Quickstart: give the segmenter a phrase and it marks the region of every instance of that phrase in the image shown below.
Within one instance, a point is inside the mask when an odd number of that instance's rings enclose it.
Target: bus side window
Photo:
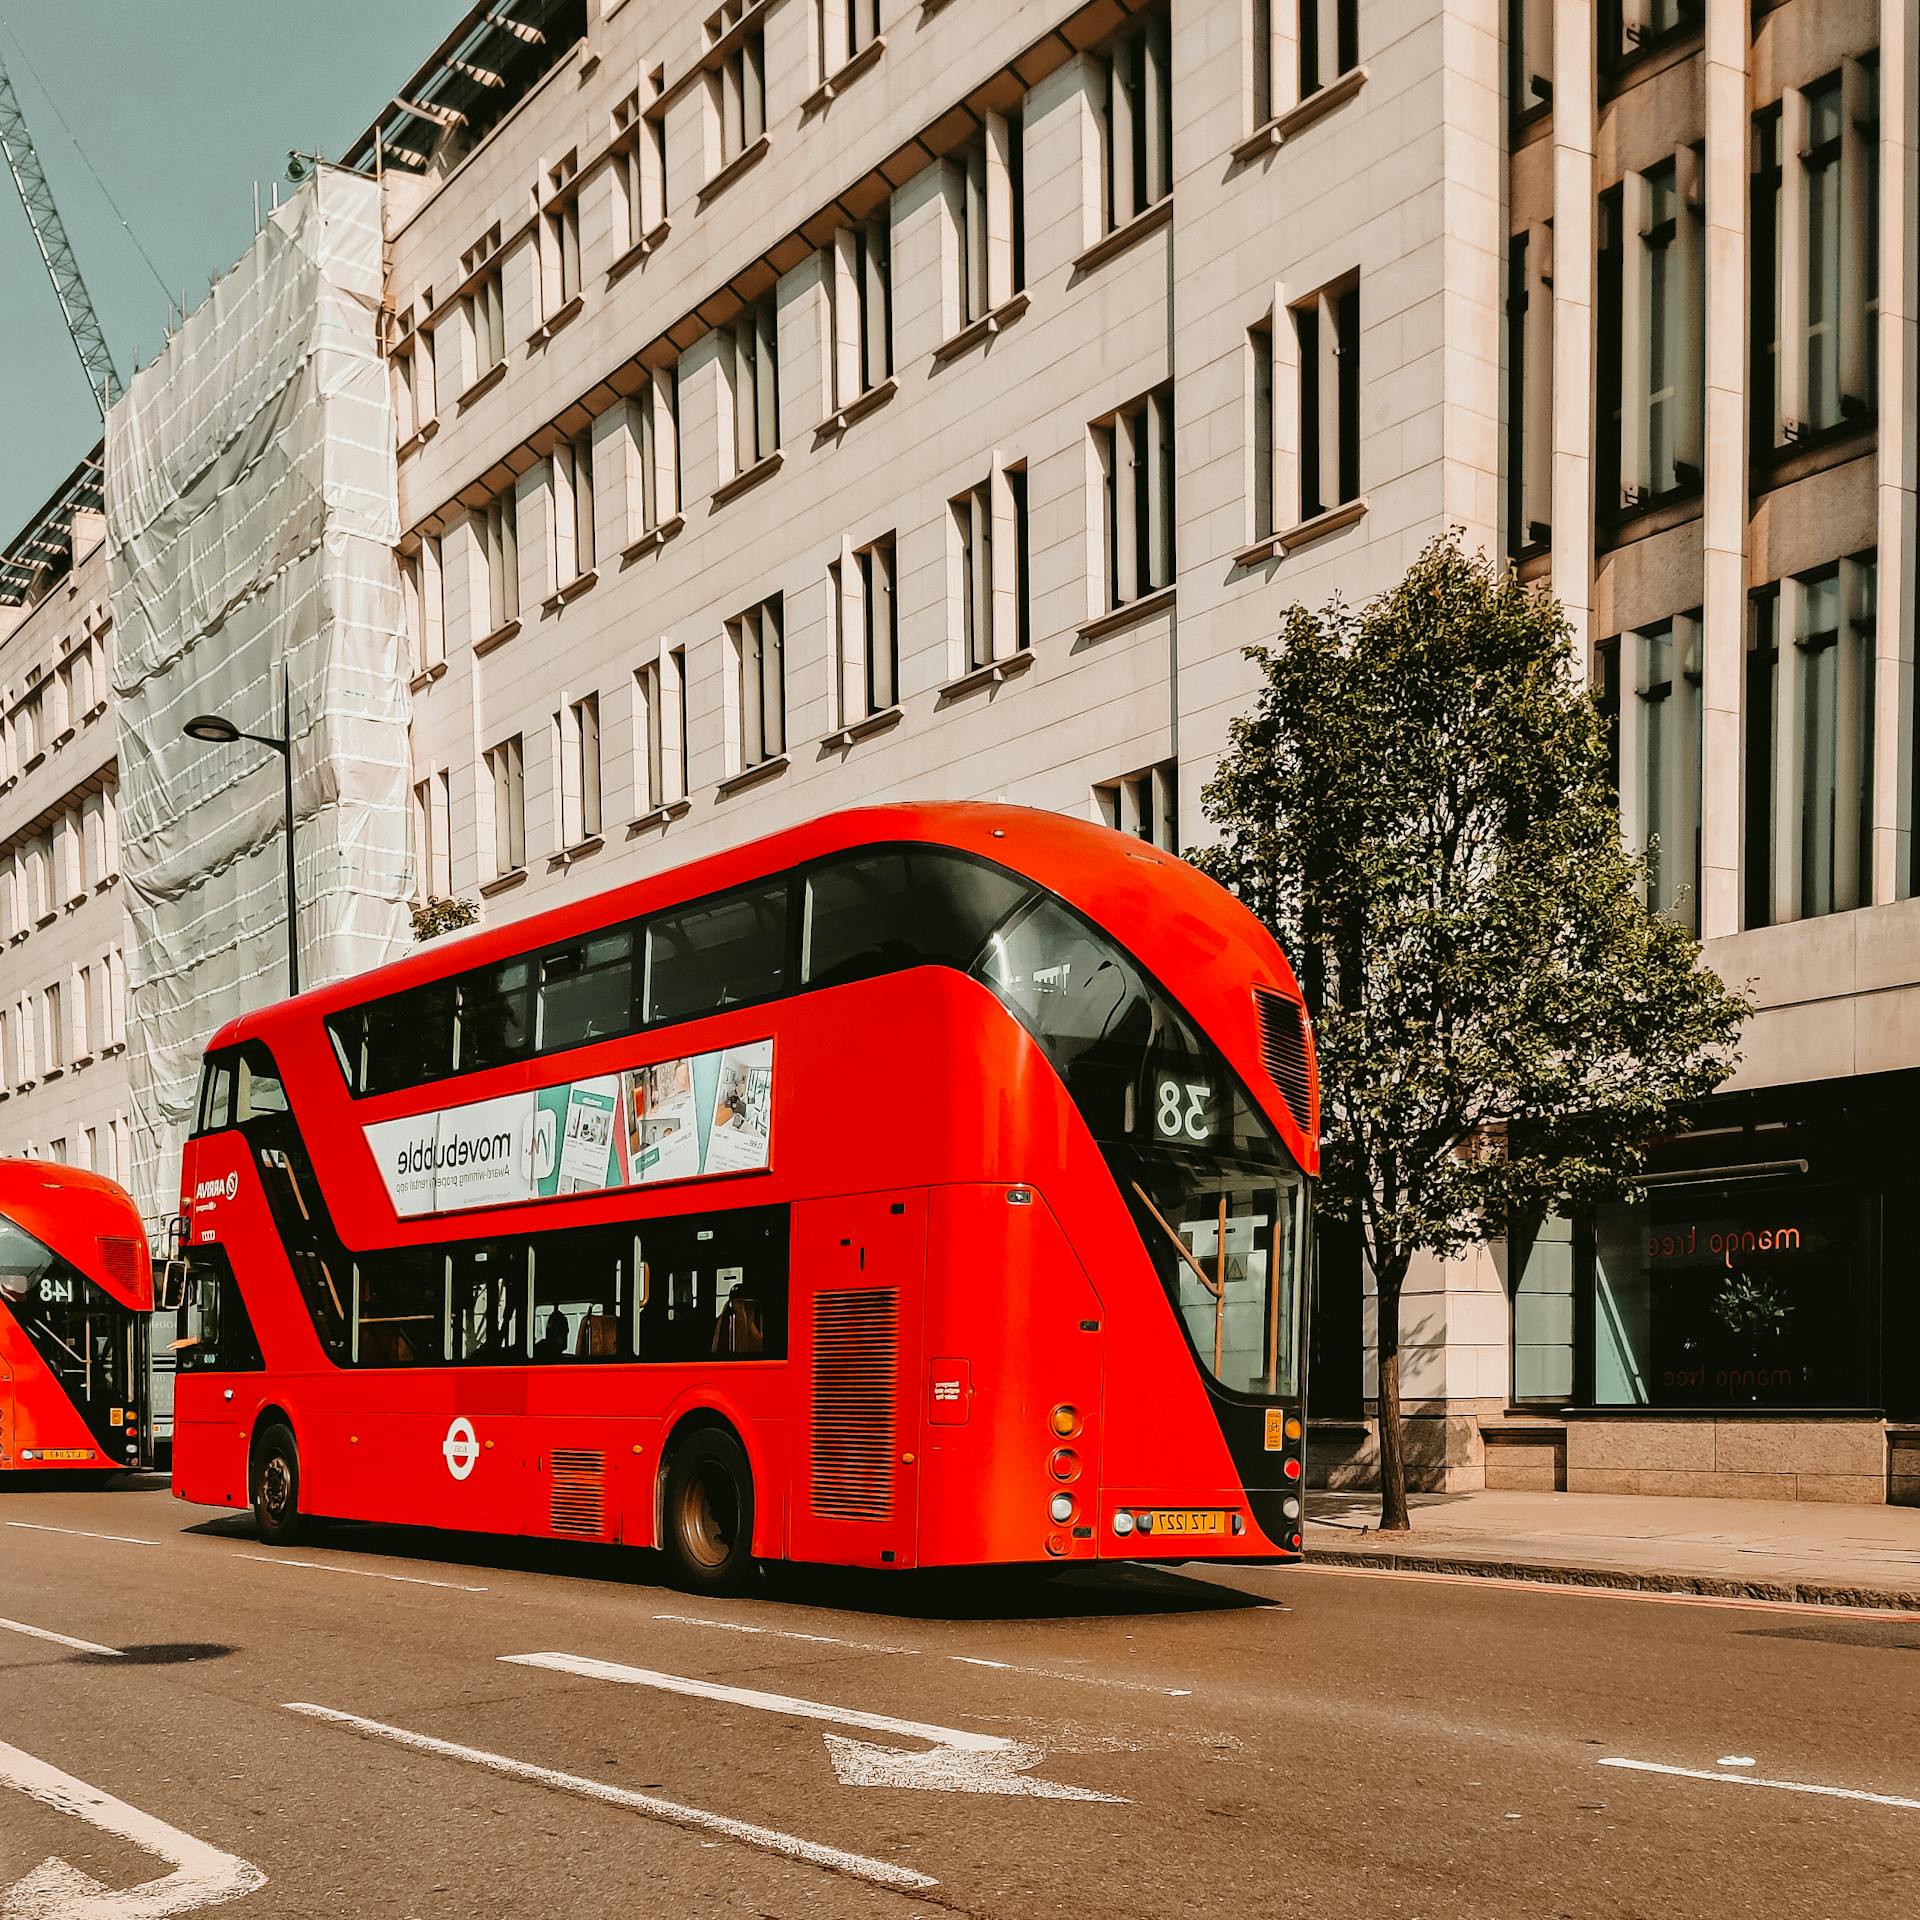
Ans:
[[[641,1318],[640,1358],[655,1362],[786,1358],[788,1337],[788,1210],[776,1207],[736,1210],[695,1221],[651,1223],[642,1230],[650,1282]]]
[[[351,1273],[352,1317],[350,1358],[360,1366],[430,1366],[445,1358],[446,1256],[438,1247],[398,1249],[367,1255],[355,1262]]]
[[[531,1357],[529,1251],[526,1241],[503,1240],[471,1243],[454,1248],[449,1256],[449,1297],[452,1319],[453,1361],[464,1364],[513,1364]]]
[[[541,963],[538,1008],[537,1048],[542,1052],[565,1048],[631,1031],[635,999],[633,984],[634,929],[627,925],[587,937],[547,953]]]
[[[283,1114],[290,1111],[282,1080],[271,1071],[268,1062],[257,1068],[243,1055],[239,1062],[235,1119],[242,1124],[252,1119],[271,1114]]]
[[[184,1300],[178,1316],[179,1336],[174,1344],[177,1371],[261,1371],[263,1358],[243,1299],[223,1248],[203,1245],[188,1249]]]
[[[656,917],[647,927],[647,1020],[662,1021],[773,997],[787,987],[788,882],[784,880],[743,890]]]
[[[636,1252],[636,1235],[626,1228],[589,1228],[541,1238],[534,1243],[534,1362],[543,1363],[634,1358],[626,1332],[631,1323],[629,1305]]]

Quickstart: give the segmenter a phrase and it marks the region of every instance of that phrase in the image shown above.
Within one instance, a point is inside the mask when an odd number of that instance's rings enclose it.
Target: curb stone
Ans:
[[[1438,1552],[1369,1551],[1308,1545],[1306,1563],[1349,1568],[1374,1568],[1512,1580],[1536,1584],[1663,1593],[1920,1614],[1920,1592],[1822,1583],[1732,1579],[1664,1570],[1640,1570],[1469,1557]]]

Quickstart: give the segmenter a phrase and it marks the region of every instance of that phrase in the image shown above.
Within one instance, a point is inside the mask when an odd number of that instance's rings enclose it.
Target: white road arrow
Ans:
[[[159,1857],[175,1870],[167,1875],[126,1890],[110,1890],[63,1861],[51,1857],[0,1896],[0,1920],[167,1920],[236,1899],[266,1884],[266,1875],[253,1865],[210,1846],[5,1743],[0,1743],[0,1786],[16,1788],[57,1811],[70,1814]]]
[[[1044,1756],[1041,1748],[983,1732],[958,1729],[562,1653],[550,1652],[501,1657],[507,1662],[720,1702],[725,1704],[926,1742],[931,1751],[906,1751],[828,1733],[826,1748],[842,1784],[1051,1798],[1126,1804],[1122,1797],[1031,1778],[1029,1772]]]

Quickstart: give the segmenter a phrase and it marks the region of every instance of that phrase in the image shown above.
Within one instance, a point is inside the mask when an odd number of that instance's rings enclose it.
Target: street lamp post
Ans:
[[[231,745],[243,739],[279,752],[283,762],[285,817],[284,821],[289,993],[296,996],[300,992],[297,944],[293,777],[291,755],[291,715],[290,668],[283,662],[283,711],[282,734],[277,737],[243,731],[225,716],[202,714],[187,720],[182,732],[200,742]]]

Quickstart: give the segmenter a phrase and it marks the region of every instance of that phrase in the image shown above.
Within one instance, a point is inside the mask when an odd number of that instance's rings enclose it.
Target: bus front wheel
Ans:
[[[662,1547],[676,1584],[689,1591],[711,1594],[736,1592],[750,1574],[754,1505],[752,1475],[744,1449],[733,1434],[719,1427],[701,1427],[686,1435],[677,1445],[668,1466],[663,1503]]]
[[[297,1444],[291,1430],[278,1422],[264,1429],[254,1445],[250,1475],[250,1495],[259,1539],[266,1544],[286,1544],[298,1539],[300,1528],[299,1497],[300,1470]]]

